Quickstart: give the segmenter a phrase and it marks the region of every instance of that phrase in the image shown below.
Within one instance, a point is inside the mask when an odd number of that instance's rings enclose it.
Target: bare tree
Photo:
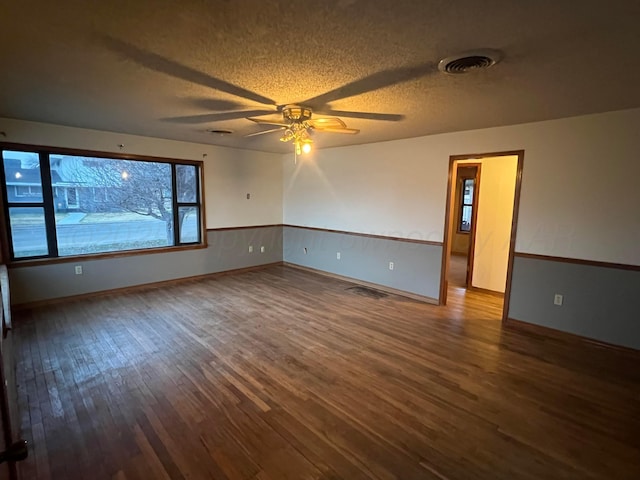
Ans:
[[[167,163],[64,156],[58,163],[52,165],[62,179],[69,184],[89,190],[93,188],[93,195],[84,195],[83,206],[91,211],[124,211],[164,221],[166,226],[167,244],[174,244],[174,228],[172,174],[171,164]],[[179,164],[176,169],[176,193],[179,202],[196,202],[195,179],[195,167]],[[178,227],[182,228],[185,217],[191,212],[187,207],[178,210]],[[96,198],[95,189],[103,189],[104,191],[100,198]]]

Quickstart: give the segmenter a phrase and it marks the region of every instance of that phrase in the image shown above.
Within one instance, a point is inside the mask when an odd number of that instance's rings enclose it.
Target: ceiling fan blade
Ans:
[[[356,134],[360,132],[360,130],[358,129],[346,128],[338,128],[328,127],[326,128],[322,127],[318,128],[314,127],[314,131],[333,133],[352,134]]]
[[[160,119],[163,121],[186,124],[192,124],[207,123],[211,122],[236,119],[241,118],[245,118],[249,115],[256,115],[274,113],[273,111],[267,110],[254,110],[250,111],[243,111],[227,112],[203,114],[190,116],[169,117]]]
[[[250,137],[257,136],[270,133],[278,132],[283,130],[287,127],[282,126],[282,127],[267,130],[244,135],[244,137]]]
[[[184,104],[200,110],[212,112],[219,112],[238,111],[244,109],[248,109],[252,107],[240,102],[232,100],[214,98],[208,97],[190,97],[184,98]]]
[[[346,128],[346,125],[341,119],[333,117],[327,118],[314,118],[306,121],[306,123],[313,127],[317,129],[324,128]]]
[[[322,107],[333,101],[347,98],[405,82],[422,77],[437,70],[436,65],[432,62],[426,62],[421,64],[384,70],[372,74],[344,85],[299,103],[308,106],[320,111]]]
[[[262,104],[269,105],[276,105],[275,101],[271,99],[207,74],[155,53],[147,51],[125,42],[107,35],[101,35],[100,38],[102,42],[108,49],[121,56],[149,69],[177,78],[218,90],[233,95]]]
[[[259,124],[271,125],[283,127],[289,127],[290,125],[286,123],[272,121],[253,118],[247,117],[247,120],[249,120]]]
[[[320,111],[316,112],[321,114],[341,116],[344,117],[366,119],[370,120],[393,121],[399,121],[403,120],[406,116],[399,114],[386,114],[382,113],[362,112],[357,112],[336,110],[324,108]]]

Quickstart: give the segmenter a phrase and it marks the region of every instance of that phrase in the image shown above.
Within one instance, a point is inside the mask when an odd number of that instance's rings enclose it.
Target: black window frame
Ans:
[[[7,181],[5,173],[4,164],[0,165],[0,185],[2,205],[0,219],[3,227],[2,242],[6,247],[4,253],[8,255],[9,263],[23,263],[33,261],[71,260],[80,257],[84,258],[112,256],[132,255],[162,251],[206,247],[206,230],[204,226],[205,215],[203,197],[204,161],[176,159],[64,148],[48,147],[11,143],[0,143],[0,159],[3,163],[4,151],[17,151],[38,154],[40,163],[40,175],[42,191],[42,201],[30,202],[9,201]],[[171,164],[172,206],[174,245],[143,248],[60,256],[58,250],[55,216],[54,195],[51,176],[51,155],[68,155],[110,160],[122,160]],[[48,254],[23,257],[15,257],[10,220],[9,209],[18,207],[32,207],[43,208],[48,250]],[[176,169],[177,165],[193,166],[196,170],[195,177],[196,185],[194,202],[180,202],[177,197],[176,184]],[[197,240],[192,242],[180,242],[178,211],[180,207],[195,207],[198,216],[197,229]]]

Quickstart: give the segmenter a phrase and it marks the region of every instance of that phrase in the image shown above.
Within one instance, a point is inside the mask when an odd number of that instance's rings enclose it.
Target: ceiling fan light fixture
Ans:
[[[491,49],[480,49],[462,53],[442,59],[438,64],[438,69],[444,73],[454,75],[466,74],[477,70],[489,68],[499,62],[502,58],[502,54],[500,51]]]
[[[292,140],[296,137],[295,136],[294,132],[290,129],[286,129],[283,136],[280,139],[281,142],[287,142]]]
[[[312,150],[313,140],[311,134],[316,130],[322,132],[356,134],[360,130],[347,128],[345,124],[341,119],[334,117],[312,119],[312,108],[292,104],[282,107],[283,122],[276,122],[269,120],[264,120],[248,117],[247,119],[256,123],[279,127],[268,130],[249,134],[244,136],[253,136],[265,134],[278,131],[283,132],[279,140],[283,142],[293,141],[295,155],[308,154]]]

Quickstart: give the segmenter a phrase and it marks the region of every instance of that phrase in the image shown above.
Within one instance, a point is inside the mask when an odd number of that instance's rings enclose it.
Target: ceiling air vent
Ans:
[[[486,49],[467,52],[453,56],[448,57],[440,61],[438,65],[438,69],[443,72],[449,74],[464,74],[475,70],[488,68],[500,61],[501,55],[499,51]]]
[[[220,129],[210,129],[206,132],[213,134],[222,136],[226,135],[230,135],[234,132],[230,130]]]

